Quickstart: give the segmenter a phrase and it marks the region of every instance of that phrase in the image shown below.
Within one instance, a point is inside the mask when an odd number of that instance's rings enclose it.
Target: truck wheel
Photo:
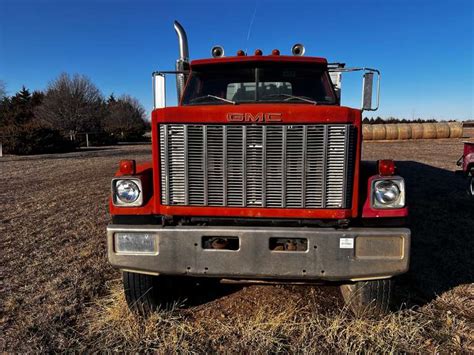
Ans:
[[[468,180],[468,187],[467,191],[469,196],[474,197],[474,176],[470,176]]]
[[[381,279],[383,280],[364,281],[351,284],[346,284],[341,286],[341,292],[345,302],[351,309],[356,316],[361,316],[376,317],[387,313],[388,311],[391,298],[392,286],[392,279]]]
[[[177,280],[162,276],[157,276],[128,272],[123,271],[123,284],[126,301],[130,309],[137,312],[143,316],[147,316],[158,309],[169,309],[176,303],[181,301],[185,284],[181,280]]]

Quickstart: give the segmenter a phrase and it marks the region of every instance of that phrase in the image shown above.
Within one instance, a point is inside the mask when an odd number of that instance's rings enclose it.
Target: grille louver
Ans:
[[[351,208],[356,133],[353,126],[348,124],[286,125],[200,125],[165,124],[160,126],[161,199],[163,205],[287,208]]]

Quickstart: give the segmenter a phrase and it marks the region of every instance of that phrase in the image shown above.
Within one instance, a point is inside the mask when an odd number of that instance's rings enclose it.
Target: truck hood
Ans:
[[[346,107],[322,105],[292,104],[278,104],[272,103],[268,104],[208,105],[170,107],[154,110],[152,114],[152,119],[154,123],[218,123],[223,124],[227,123],[254,124],[285,124],[308,123],[350,123],[359,125],[361,118],[361,110]]]

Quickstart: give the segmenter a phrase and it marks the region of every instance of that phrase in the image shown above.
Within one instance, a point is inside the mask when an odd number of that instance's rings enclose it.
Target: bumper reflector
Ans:
[[[115,252],[119,254],[148,254],[153,255],[158,253],[157,247],[156,234],[151,233],[135,232],[116,232],[114,235]]]

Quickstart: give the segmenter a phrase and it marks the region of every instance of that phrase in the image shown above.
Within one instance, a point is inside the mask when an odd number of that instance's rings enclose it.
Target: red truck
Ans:
[[[237,282],[326,284],[339,285],[345,300],[355,312],[381,313],[389,308],[393,276],[406,272],[409,264],[410,230],[404,226],[408,214],[404,179],[397,174],[393,160],[361,161],[361,115],[363,110],[374,110],[373,101],[378,106],[379,71],[366,68],[347,68],[342,64],[329,64],[325,58],[304,56],[305,49],[299,43],[292,48],[292,55],[282,55],[276,49],[266,56],[258,48],[252,56],[239,49],[235,56],[224,56],[224,49],[218,45],[212,49],[212,58],[189,61],[187,37],[181,25],[175,22],[181,52],[174,71],[153,73],[154,107],[152,114],[152,161],[139,164],[132,160],[121,161],[119,170],[113,179],[110,206],[112,222],[107,229],[109,262],[122,271],[125,295],[129,306],[145,314],[186,295],[189,285],[203,279]],[[364,72],[362,110],[340,106],[341,73],[357,70]],[[178,106],[165,107],[165,77],[168,73],[177,76]],[[377,93],[372,92],[375,77]]]
[[[463,141],[464,146],[463,150],[463,154],[457,162],[457,166],[461,166],[462,170],[457,170],[456,173],[464,176],[468,178],[467,188],[467,192],[470,197],[474,197],[474,141]]]

